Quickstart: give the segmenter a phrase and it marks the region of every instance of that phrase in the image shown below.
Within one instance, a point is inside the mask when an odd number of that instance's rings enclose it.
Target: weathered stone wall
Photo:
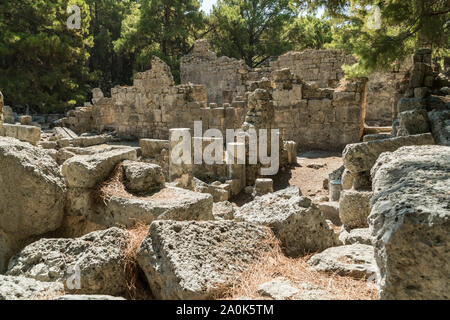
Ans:
[[[231,104],[224,104],[222,108],[213,103],[207,107],[207,93],[204,85],[187,84],[175,86],[169,67],[156,57],[152,60],[152,69],[137,75],[134,81],[134,85],[130,87],[116,87],[111,90],[111,98],[105,98],[99,89],[94,90],[93,106],[77,108],[67,114],[67,118],[63,119],[63,124],[78,133],[93,131],[115,130],[121,136],[140,138],[168,139],[170,128],[186,127],[193,130],[194,120],[203,121],[203,129],[216,128],[222,130],[229,128],[240,128],[245,115],[245,103],[242,97],[237,96]]]
[[[246,82],[248,78],[249,68],[243,61],[230,58],[223,56],[218,58],[216,54],[209,50],[209,43],[205,40],[197,40],[194,46],[192,54],[184,56],[181,60],[181,83],[186,84],[190,83],[206,85],[207,97],[208,103],[215,103],[221,107],[225,103],[231,103],[234,96],[243,96],[246,91]]]
[[[287,69],[273,71],[269,74],[267,68],[253,71],[247,82],[244,95],[235,95],[231,103],[225,103],[219,108],[216,103],[207,104],[207,93],[204,85],[191,83],[175,86],[168,66],[158,59],[154,58],[151,70],[138,74],[132,87],[116,87],[111,90],[111,98],[105,98],[99,88],[93,91],[93,106],[80,108],[70,112],[67,118],[63,119],[63,124],[78,133],[92,131],[114,130],[121,136],[140,138],[168,139],[170,128],[188,128],[193,130],[194,121],[203,121],[203,131],[213,128],[221,130],[224,135],[226,129],[239,129],[255,108],[248,101],[250,94],[258,89],[266,90],[269,94],[268,98],[274,107],[274,113],[270,116],[273,121],[271,127],[280,129],[282,139],[295,141],[300,148],[328,149],[341,150],[346,144],[360,141],[364,125],[366,86],[367,79],[357,80],[341,81],[337,88],[320,88],[316,85],[307,83]],[[255,81],[258,77],[265,76]]]
[[[363,132],[365,113],[366,79],[342,80],[336,89],[326,88],[317,88],[306,83],[294,76],[288,69],[273,72],[274,85],[273,96],[275,107],[275,122],[281,131],[283,140],[294,140],[300,148],[339,150],[349,143],[360,141]]]
[[[368,77],[367,103],[366,122],[369,125],[376,125],[387,126],[391,125],[395,114],[395,109],[399,100],[403,95],[405,91],[405,82],[408,78],[407,72],[399,71],[401,72],[375,72]]]
[[[349,65],[354,64],[357,60],[351,55],[347,55],[343,50],[314,50],[311,49],[300,52],[289,52],[281,56],[275,61],[271,63],[272,70],[287,68],[289,68],[293,74],[307,82],[318,85],[319,87],[324,88],[328,87],[333,88],[337,87],[341,79],[344,78],[344,73],[341,67],[345,64]]]

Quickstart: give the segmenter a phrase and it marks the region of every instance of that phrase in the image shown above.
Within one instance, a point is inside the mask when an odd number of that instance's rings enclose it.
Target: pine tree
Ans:
[[[131,13],[125,20],[122,26],[122,35],[115,43],[116,51],[134,58],[134,71],[143,71],[150,67],[151,56],[155,55],[163,59],[171,67],[175,80],[179,80],[179,59],[190,51],[194,41],[204,26],[205,18],[200,10],[200,4],[198,0],[151,0],[147,1],[141,1],[133,8]]]
[[[84,102],[89,90],[88,82],[93,79],[86,65],[89,55],[86,50],[92,45],[92,37],[88,34],[89,24],[89,17],[85,0],[57,0],[53,1],[37,0],[22,0],[20,1],[2,1],[0,5],[0,63],[0,89],[4,93],[7,104],[34,107],[42,111],[60,110]],[[67,20],[70,15],[67,11],[68,6],[73,4],[78,6],[81,10],[81,29],[68,29]]]
[[[355,53],[359,58],[359,62],[347,69],[349,75],[365,75],[376,70],[390,69],[394,63],[401,61],[416,48],[424,45],[424,38],[427,46],[433,46],[435,57],[442,57],[450,53],[450,2],[446,0],[352,0],[348,1],[340,0],[309,0],[301,2],[305,5],[309,5],[310,10],[322,6],[326,7],[330,16],[334,17],[335,27],[333,31],[334,35],[334,46],[346,49],[348,52]]]
[[[292,23],[297,13],[294,7],[291,5],[289,0],[219,0],[218,4],[214,7],[211,16],[211,22],[214,27],[214,32],[210,33],[209,39],[215,49],[219,54],[242,59],[251,67],[257,67],[263,64],[271,57],[280,55],[290,49],[291,47],[287,37],[283,35],[283,30],[288,24]]]

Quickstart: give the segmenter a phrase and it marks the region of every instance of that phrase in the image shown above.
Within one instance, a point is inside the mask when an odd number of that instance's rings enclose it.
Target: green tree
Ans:
[[[332,29],[332,25],[329,20],[318,18],[312,15],[296,18],[293,23],[287,26],[286,36],[292,46],[292,49],[299,51],[306,49],[322,49],[333,40]]]
[[[134,63],[134,71],[144,71],[150,67],[151,57],[153,55],[159,56],[170,66],[176,80],[179,80],[179,59],[184,55],[188,53],[192,47],[194,40],[200,36],[204,27],[205,19],[203,14],[200,10],[200,4],[198,0],[151,0],[147,1],[139,1],[131,10],[131,12],[122,24],[122,33],[120,38],[114,43],[116,51],[133,59]]]
[[[57,0],[53,1],[37,0],[23,0],[19,1],[1,1],[0,6],[0,69],[0,88],[4,93],[7,103],[13,105],[26,105],[39,108],[42,112],[65,108],[84,102],[89,90],[88,82],[93,79],[86,65],[89,55],[87,50],[92,44],[92,37],[88,34],[89,24],[89,15],[85,14],[87,7],[84,0]],[[67,9],[70,4],[78,5],[81,9],[81,29],[74,29],[70,30],[67,26],[68,16]]]
[[[215,31],[210,34],[209,39],[212,45],[219,54],[242,59],[251,67],[257,67],[261,65],[271,57],[280,55],[290,49],[291,45],[288,39],[284,34],[284,30],[287,25],[293,22],[297,14],[296,10],[291,4],[289,0],[219,0],[217,5],[213,7],[210,19]]]
[[[450,46],[449,36],[450,22],[450,4],[448,0],[352,0],[348,1],[340,0],[307,0],[302,3],[308,5],[310,10],[324,5],[328,10],[329,15],[333,17],[336,26],[333,30],[334,38],[333,44],[355,54],[359,57],[359,62],[346,70],[351,75],[365,75],[373,71],[391,68],[394,63],[402,60],[416,48],[423,45],[432,46],[436,55],[448,55]]]
[[[132,75],[132,62],[128,56],[117,53],[114,49],[113,42],[120,38],[123,21],[131,12],[134,1],[130,0],[86,0],[89,6],[89,12],[91,19],[89,32],[93,37],[93,46],[89,51],[90,55],[89,64],[89,69],[97,74],[98,80],[94,85],[100,87],[106,93],[109,89],[115,85],[129,82]]]

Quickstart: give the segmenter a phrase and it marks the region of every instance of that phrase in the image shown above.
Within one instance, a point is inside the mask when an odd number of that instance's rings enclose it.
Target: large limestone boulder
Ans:
[[[367,219],[370,213],[370,200],[373,192],[367,191],[344,190],[341,194],[339,205],[339,214],[340,220],[345,227],[349,229],[360,228],[364,228],[368,227]]]
[[[71,140],[71,144],[75,146],[76,147],[88,147],[97,145],[104,144],[112,140],[112,137],[109,135],[94,135],[92,136],[82,136],[76,137]]]
[[[264,227],[241,222],[225,221],[196,222],[156,221],[150,227],[149,234],[138,249],[137,260],[145,274],[153,294],[158,299],[178,299],[182,300],[201,299],[210,299],[222,285],[230,285],[236,278],[239,272],[243,272],[249,264],[256,263],[264,252],[271,248],[266,241],[270,235],[270,230]]]
[[[0,275],[0,300],[33,300],[40,299],[44,300],[56,296],[64,295],[64,287],[62,283],[56,282],[43,282],[33,279],[21,276],[8,276]]]
[[[334,225],[338,226],[342,224],[342,223],[339,216],[339,203],[335,201],[329,201],[327,202],[322,202],[318,204],[318,207],[321,212],[325,218],[326,219],[331,221]]]
[[[430,132],[430,127],[428,122],[428,118],[426,110],[422,109],[412,110],[404,111],[398,114],[399,126],[398,130],[397,135],[402,136],[420,134]]]
[[[336,274],[343,276],[348,276],[356,278],[368,278],[374,275],[376,271],[376,267],[373,247],[369,245],[359,244],[355,244],[351,245],[347,245],[329,248],[322,252],[314,255],[308,260],[308,264],[312,266],[316,270]]]
[[[442,145],[450,146],[450,110],[434,110],[430,112],[429,111],[428,115],[431,125],[432,132],[437,144]]]
[[[123,161],[123,167],[125,182],[126,187],[129,191],[137,193],[148,193],[153,191],[158,190],[163,188],[165,183],[165,178],[161,167],[155,164],[146,163],[134,161]]]
[[[62,167],[62,172],[67,181],[67,182],[70,187],[81,188],[93,188],[98,184],[104,181],[111,173],[114,169],[116,165],[125,160],[137,160],[137,154],[135,148],[122,148],[96,154],[76,156],[71,158],[65,162]]]
[[[23,276],[44,282],[58,282],[63,283],[66,292],[77,293],[96,294],[119,295],[125,292],[126,284],[123,250],[127,247],[129,236],[128,232],[117,228],[111,228],[106,230],[93,232],[77,239],[42,239],[27,246],[11,260],[6,274],[12,276]]]
[[[41,149],[34,147],[28,143],[24,143],[12,138],[0,138],[0,267],[0,271],[4,269],[11,254],[10,250],[14,250],[13,245],[16,241],[55,230],[60,226],[63,219],[66,189],[64,180],[59,171],[59,167],[56,162]]]
[[[212,213],[213,207],[213,199],[211,195],[174,187],[167,187],[147,197],[127,197],[123,195],[108,195],[107,199],[104,204],[100,205],[92,199],[92,193],[90,190],[74,189],[69,189],[68,194],[67,215],[67,219],[80,217],[84,220],[94,224],[99,228],[107,228],[117,225],[121,225],[127,227],[132,227],[138,222],[146,224],[150,224],[155,220],[215,220]]]
[[[370,245],[372,244],[371,237],[370,229],[368,228],[359,228],[348,231],[343,228],[339,236],[339,240],[345,245],[358,244],[356,243]]]
[[[382,154],[372,170],[372,175],[374,194],[369,222],[375,247],[375,254],[380,276],[380,298],[385,299],[450,299],[450,192],[450,147],[442,146],[415,146],[401,148],[395,152]]]
[[[315,204],[308,198],[300,196],[300,191],[296,186],[273,193],[258,197],[253,201],[246,204],[237,210],[234,216],[237,221],[241,221],[268,226],[280,240],[287,255],[294,257],[312,252],[320,251],[337,244],[338,240],[334,232],[327,223],[325,218]]]
[[[17,139],[24,142],[28,142],[32,144],[32,145],[36,145],[39,140],[40,140],[41,136],[41,129],[38,127],[26,125],[7,124],[5,123],[1,129],[0,127],[0,136],[9,137]]]
[[[368,171],[370,171],[381,153],[394,151],[403,146],[420,145],[434,145],[435,143],[432,134],[430,133],[423,134],[397,137],[393,138],[352,144],[348,144],[343,151],[343,161],[346,169],[350,170],[353,173]]]

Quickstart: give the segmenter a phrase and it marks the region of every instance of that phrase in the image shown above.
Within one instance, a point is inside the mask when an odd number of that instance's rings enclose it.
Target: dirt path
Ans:
[[[274,189],[279,190],[291,186],[298,186],[304,196],[314,197],[320,195],[327,195],[328,191],[323,189],[323,180],[333,171],[341,166],[342,166],[342,158],[340,152],[316,151],[308,151],[297,154],[298,166],[294,168],[289,172],[281,173],[274,179]]]

